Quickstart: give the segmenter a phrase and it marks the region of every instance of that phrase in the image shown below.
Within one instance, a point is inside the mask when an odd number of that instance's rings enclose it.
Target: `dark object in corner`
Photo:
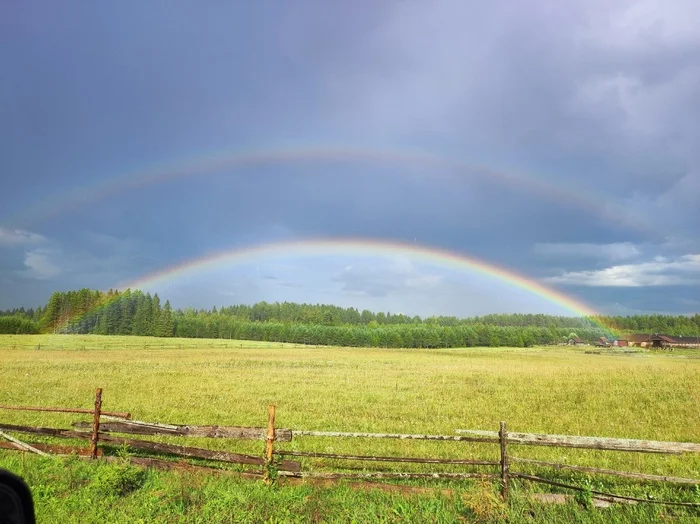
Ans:
[[[34,506],[30,490],[24,481],[19,477],[5,470],[0,470],[0,524],[35,524]]]

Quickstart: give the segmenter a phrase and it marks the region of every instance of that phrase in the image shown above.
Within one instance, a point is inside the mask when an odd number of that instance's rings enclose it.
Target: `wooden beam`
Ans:
[[[509,491],[509,486],[510,482],[509,475],[509,461],[507,449],[508,437],[506,422],[502,421],[500,423],[500,429],[498,433],[500,442],[500,455],[501,477],[502,488],[501,495],[503,500],[507,502]]]
[[[24,433],[35,434],[58,437],[64,437],[63,433],[70,430],[40,427],[36,427],[16,425],[6,424],[0,423],[0,430],[12,431]]]
[[[270,473],[271,466],[272,468],[275,437],[275,405],[270,405],[268,408],[268,423],[266,435],[265,455],[264,462],[266,468],[265,471],[264,480],[266,484],[270,484],[272,480]]]
[[[293,430],[293,436],[328,437],[367,438],[410,440],[456,441],[465,442],[477,442],[498,444],[500,442],[497,435],[494,437],[449,436],[439,435],[413,434],[383,433],[336,432],[332,431]]]
[[[100,440],[106,443],[117,445],[126,445],[135,449],[139,449],[181,456],[206,459],[240,464],[259,465],[264,465],[266,460],[261,457],[207,449],[140,440],[119,438],[114,437],[101,433]],[[90,438],[90,433],[75,431],[65,431],[61,434],[66,437],[77,438]],[[282,461],[281,468],[292,471],[300,471],[300,462]]]
[[[249,440],[266,440],[266,428],[256,427],[218,426],[175,425],[129,421],[125,422],[105,422],[100,425],[100,432],[142,435],[149,435],[221,438]],[[292,440],[292,429],[276,428],[275,441],[280,442],[288,442]],[[87,429],[92,426],[86,422],[73,422],[72,427],[79,429]]]
[[[68,446],[50,444],[36,443],[31,443],[32,447],[47,453],[51,453],[57,455],[75,455],[87,457],[91,457],[91,452],[88,448],[83,448]],[[20,451],[25,451],[8,442],[0,442],[0,449]],[[98,456],[102,456],[102,450],[98,449]]]
[[[94,409],[77,408],[63,408],[41,407],[19,406],[14,406],[0,405],[0,409],[26,411],[54,412],[63,413],[69,413],[92,414],[94,413]],[[123,419],[130,419],[132,414],[125,412],[115,412],[103,411],[101,415],[108,415],[112,417]]]
[[[291,456],[317,458],[323,458],[347,460],[387,462],[421,463],[430,464],[447,464],[466,465],[489,466],[496,466],[501,463],[497,461],[471,460],[469,459],[442,459],[430,458],[408,457],[367,456],[363,455],[349,455],[313,452],[283,451],[276,451],[275,454],[282,456]]]
[[[200,472],[226,474],[237,476],[253,480],[258,480],[262,478],[262,472],[249,471],[243,472],[232,471],[227,469],[217,468],[206,466],[194,465],[184,461],[171,461],[162,459],[146,457],[129,457],[129,462],[142,467],[151,468],[162,470],[179,470],[193,472]],[[106,461],[122,460],[117,457],[105,457]]]
[[[614,470],[555,463],[529,459],[510,457],[511,462],[530,464],[538,466],[549,467],[556,469],[564,469],[583,472],[600,474],[645,480],[665,482],[681,484],[700,485],[700,479],[684,478],[677,477],[618,471]]]
[[[594,490],[590,490],[590,493],[618,500],[627,501],[632,501],[665,505],[669,505],[691,507],[700,507],[700,503],[688,502],[661,501],[653,499],[645,499],[620,495]],[[562,483],[530,475],[519,473],[511,473],[511,476],[522,479],[578,491],[586,491],[586,489],[581,487]]]
[[[18,449],[30,452],[46,457],[50,456],[49,454],[43,451],[21,441],[12,436],[0,431],[0,436],[7,440]]]
[[[97,455],[99,436],[100,424],[100,420],[102,401],[102,388],[97,388],[96,392],[95,403],[92,432],[91,443],[91,455],[93,459],[97,459]]]
[[[498,475],[492,474],[470,473],[425,473],[403,472],[382,472],[360,473],[336,473],[304,472],[294,473],[292,472],[280,471],[279,475],[288,477],[318,479],[341,479],[345,478],[352,479],[376,478],[411,479],[427,478],[434,479],[498,479]]]
[[[521,433],[508,432],[508,444],[593,449],[616,451],[675,454],[688,453],[700,453],[700,444],[696,443],[669,442],[659,441],[580,436]],[[497,432],[480,430],[469,430],[459,429],[456,433],[478,436],[486,438],[499,436]]]

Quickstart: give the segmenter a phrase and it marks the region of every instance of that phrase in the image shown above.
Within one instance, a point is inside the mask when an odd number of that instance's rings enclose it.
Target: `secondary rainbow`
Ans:
[[[168,163],[163,163],[144,169],[139,169],[101,179],[95,184],[78,187],[25,208],[21,215],[5,221],[20,227],[47,219],[60,213],[128,191],[171,180],[216,174],[228,170],[236,170],[263,165],[329,162],[362,162],[412,168],[430,169],[431,176],[445,176],[450,173],[497,180],[507,187],[516,186],[551,201],[562,202],[605,220],[648,233],[655,233],[647,224],[631,218],[618,206],[610,206],[598,196],[588,195],[531,175],[503,171],[450,159],[428,153],[340,147],[314,147],[291,149],[273,149],[239,153],[223,152],[212,152]]]
[[[394,256],[401,255],[432,264],[486,276],[523,290],[557,305],[577,316],[596,317],[600,314],[583,302],[511,270],[459,253],[442,249],[394,241],[357,238],[340,239],[336,238],[288,241],[238,248],[213,253],[179,263],[118,286],[120,289],[131,288],[154,288],[192,273],[215,269],[221,267],[246,264],[283,257],[293,258],[332,255],[359,256]],[[609,331],[609,328],[596,321],[600,325]]]

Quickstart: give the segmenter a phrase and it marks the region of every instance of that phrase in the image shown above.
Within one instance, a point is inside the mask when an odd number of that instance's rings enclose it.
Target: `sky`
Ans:
[[[327,303],[408,314],[472,316],[495,312],[573,313],[559,304],[483,274],[417,259],[409,252],[305,255],[295,250],[238,264],[215,265],[153,281],[146,276],[214,253],[279,242],[350,238],[403,243],[476,258],[550,287],[605,314],[665,313],[690,314],[700,310],[700,3],[694,0],[475,2],[460,0],[241,2],[126,1],[115,3],[25,1],[0,3],[0,308],[43,305],[53,291],[85,287],[107,289],[136,282],[179,307],[208,307],[265,300]]]

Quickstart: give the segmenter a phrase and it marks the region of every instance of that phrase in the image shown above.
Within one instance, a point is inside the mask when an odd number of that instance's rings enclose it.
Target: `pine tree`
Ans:
[[[157,293],[153,297],[152,306],[151,323],[149,329],[149,334],[153,336],[158,336],[159,318],[160,320],[161,310],[160,299]]]
[[[168,299],[165,304],[158,318],[157,329],[155,335],[161,337],[172,337],[174,333],[174,323],[172,310]]]

